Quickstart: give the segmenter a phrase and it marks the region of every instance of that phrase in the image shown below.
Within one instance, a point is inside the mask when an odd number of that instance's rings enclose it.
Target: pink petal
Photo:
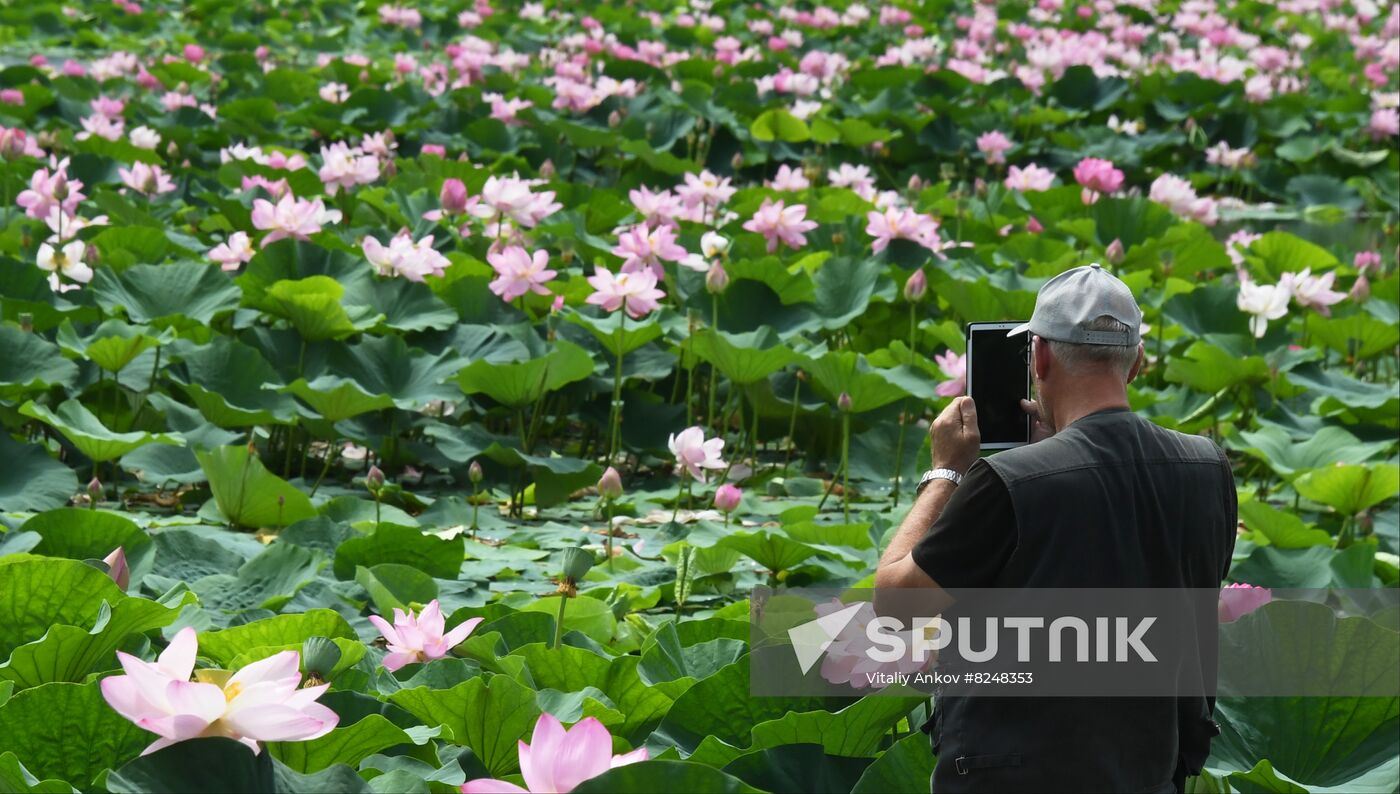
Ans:
[[[464,641],[474,629],[478,625],[483,621],[483,618],[473,618],[462,623],[443,636],[445,649],[449,650]]]
[[[570,791],[580,783],[603,773],[611,767],[612,753],[612,738],[607,729],[596,718],[588,717],[575,724],[568,732],[561,748],[551,758],[554,770],[553,776],[557,791]]]
[[[460,789],[465,794],[529,794],[528,790],[502,780],[482,778],[469,781],[463,784]]]
[[[186,627],[177,633],[168,646],[158,657],[158,666],[161,671],[173,678],[184,680],[189,678],[194,668],[197,651],[197,635],[194,627]]]
[[[383,618],[377,615],[370,615],[368,619],[380,632],[383,637],[391,644],[401,644],[400,638],[394,627]]]
[[[410,663],[418,661],[419,657],[417,651],[402,651],[387,654],[384,658],[382,663],[386,670],[393,672]]]
[[[101,680],[99,687],[105,700],[121,716],[133,722],[149,716],[158,716],[163,712],[158,709],[147,699],[131,676],[111,676]]]
[[[630,752],[612,756],[610,767],[614,768],[644,761],[649,760],[649,753],[645,747],[640,747]]]
[[[522,776],[531,792],[552,792],[565,791],[556,782],[556,762],[567,734],[561,723],[552,715],[545,711],[537,720],[529,745],[519,741],[518,754]]]
[[[249,664],[238,671],[230,678],[225,688],[234,684],[241,684],[245,689],[254,685],[267,682],[282,682],[296,677],[296,683],[300,684],[299,661],[299,653],[288,650]]]
[[[226,716],[224,721],[236,734],[260,741],[300,741],[324,734],[337,723],[334,713],[322,706],[316,715],[308,713],[311,709],[299,710],[283,705],[264,704],[248,708],[240,709]]]
[[[201,719],[206,725],[220,718],[224,713],[228,703],[221,688],[213,684],[177,680],[171,681],[166,690],[166,698],[172,711],[178,716],[190,715]]]

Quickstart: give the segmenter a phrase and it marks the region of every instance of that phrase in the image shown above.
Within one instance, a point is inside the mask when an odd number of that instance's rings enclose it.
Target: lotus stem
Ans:
[[[564,592],[559,592],[560,603],[557,615],[555,631],[553,641],[553,648],[557,650],[561,647],[565,614],[569,596]]]
[[[707,423],[712,429],[716,428],[715,422],[716,418],[715,401],[717,386],[717,367],[711,362],[708,390],[708,400]],[[718,294],[712,294],[712,323],[711,327],[714,331],[718,332]]]
[[[897,507],[899,503],[902,468],[902,457],[906,431],[906,411],[908,400],[901,401],[900,409],[897,419],[899,427],[895,456],[894,485],[892,494],[894,506]]]
[[[795,377],[788,437],[788,444],[783,469],[783,477],[787,476],[790,461],[796,446],[795,435],[795,429],[797,420],[801,380]]]
[[[326,451],[325,462],[319,475],[311,491],[310,496],[314,497],[320,485],[334,462],[339,456],[340,448],[339,439],[335,437]]]
[[[624,309],[619,318],[619,326],[617,334],[617,357],[614,376],[614,386],[611,416],[610,441],[607,465],[611,466],[615,460],[620,447],[622,403],[623,362],[624,334],[626,314]]]
[[[842,500],[845,524],[850,522],[849,507],[849,501],[850,495],[848,481],[849,446],[850,426],[850,412],[844,412],[842,416],[842,435],[841,468],[843,493]]]

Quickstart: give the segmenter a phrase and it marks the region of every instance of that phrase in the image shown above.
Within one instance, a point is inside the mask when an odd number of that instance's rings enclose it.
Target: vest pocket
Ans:
[[[954,759],[954,767],[959,775],[969,775],[973,770],[1008,767],[1020,767],[1022,759],[1021,754],[1001,754],[999,755],[963,756]]]

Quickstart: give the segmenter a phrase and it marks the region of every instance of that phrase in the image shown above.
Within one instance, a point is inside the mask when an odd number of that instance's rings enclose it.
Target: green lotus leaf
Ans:
[[[1330,547],[1333,539],[1326,531],[1308,526],[1295,514],[1279,510],[1253,498],[1239,501],[1238,513],[1245,526],[1253,533],[1254,542],[1261,545],[1272,545],[1279,548],[1290,549],[1322,545]]]
[[[362,565],[368,567],[383,563],[397,563],[414,567],[434,577],[452,579],[456,577],[464,558],[462,537],[458,536],[450,540],[427,534],[416,528],[384,523],[370,534],[345,541],[337,548],[333,570],[338,579],[354,578],[356,566]]]
[[[822,319],[822,327],[830,330],[846,326],[851,320],[865,312],[881,278],[883,267],[878,260],[871,259],[851,260],[839,257],[834,257],[824,263],[815,276],[815,305],[817,313]]]
[[[1205,341],[1197,341],[1188,348],[1183,357],[1168,359],[1165,377],[1170,382],[1184,384],[1200,392],[1211,393],[1244,383],[1260,383],[1268,381],[1271,373],[1267,362],[1260,356],[1238,357],[1217,346]]]
[[[654,316],[641,321],[627,319],[623,312],[619,311],[596,317],[579,312],[573,312],[567,315],[568,320],[587,329],[609,353],[613,358],[630,353],[661,336],[663,332],[661,324]]]
[[[245,527],[284,527],[303,519],[314,517],[316,513],[307,495],[267,470],[257,456],[250,455],[246,446],[233,445],[195,453],[205,474],[220,512],[232,524]]]
[[[1300,440],[1280,427],[1271,426],[1255,431],[1242,430],[1238,439],[1227,442],[1230,447],[1247,453],[1268,464],[1270,468],[1286,479],[1291,479],[1296,473],[1336,463],[1356,464],[1369,460],[1385,452],[1392,444],[1384,441],[1362,442],[1346,429],[1335,425],[1328,425]]]
[[[624,738],[641,739],[633,734],[660,719],[672,707],[673,693],[684,689],[684,684],[664,684],[649,686],[643,684],[637,670],[639,659],[630,655],[611,660],[592,651],[566,644],[556,648],[542,642],[524,644],[511,651],[511,656],[523,658],[530,677],[538,687],[568,692],[580,691],[590,686],[600,689],[626,718],[616,729],[614,734]],[[573,608],[576,601],[598,600],[582,597],[571,601],[568,607]],[[557,601],[549,599],[534,603],[547,603],[557,609]],[[566,611],[565,625],[570,625]]]
[[[294,545],[277,543],[272,545],[240,566],[235,573],[215,573],[190,583],[190,588],[199,596],[201,604],[213,619],[227,621],[230,614],[252,610],[280,610],[299,590],[312,582],[327,560],[320,552]]]
[[[1400,467],[1392,463],[1365,465],[1345,465],[1338,463],[1309,471],[1294,480],[1294,486],[1303,497],[1330,506],[1345,516],[1351,516],[1397,496],[1400,491]]]
[[[337,388],[346,382],[352,382],[366,394],[389,397],[397,407],[410,410],[435,400],[453,399],[458,391],[441,382],[458,373],[462,362],[451,350],[432,355],[410,348],[400,335],[381,337],[367,337],[358,344],[336,346],[326,357],[326,372],[312,381],[315,389]]]
[[[671,760],[651,760],[618,767],[581,783],[572,790],[580,794],[641,794],[659,791],[683,791],[698,794],[757,794],[760,790],[721,770],[699,763]]]
[[[208,421],[220,427],[244,427],[290,421],[296,410],[295,400],[289,395],[265,388],[264,384],[281,382],[277,373],[254,348],[227,337],[217,335],[211,343],[194,349],[184,354],[183,366],[168,370],[168,376],[180,386]]]
[[[21,759],[30,773],[42,779],[60,779],[83,791],[97,790],[96,779],[104,772],[137,757],[156,737],[115,712],[104,700],[97,681],[84,684],[55,682],[18,691],[0,707],[0,724],[6,727],[0,734],[0,753],[11,752]]]
[[[60,347],[75,356],[87,358],[108,372],[119,372],[144,351],[170,342],[175,337],[168,330],[154,336],[147,333],[150,329],[139,326],[133,326],[119,320],[109,320],[101,324],[86,338],[80,337],[69,320],[65,320],[59,327],[56,339]]]
[[[755,118],[748,130],[755,140],[767,142],[776,140],[793,143],[799,143],[810,139],[811,133],[807,123],[783,109],[772,109],[764,112]]]
[[[202,632],[199,637],[200,654],[220,664],[229,664],[240,654],[252,648],[269,646],[298,645],[310,637],[319,636],[334,638],[356,639],[356,635],[344,618],[333,610],[317,608],[296,614],[280,615],[216,631]]]
[[[891,382],[884,371],[872,369],[861,355],[850,351],[830,351],[818,358],[805,358],[801,366],[811,377],[815,387],[834,405],[842,393],[849,394],[851,401],[851,412],[860,413],[881,407],[909,395],[907,391]]]
[[[381,715],[371,714],[349,725],[340,725],[324,736],[309,741],[268,743],[267,750],[275,758],[297,772],[313,773],[337,764],[344,764],[355,768],[363,760],[371,755],[399,745],[422,743]]]
[[[51,456],[41,445],[22,445],[14,441],[7,432],[0,432],[0,459],[8,463],[0,468],[0,511],[46,510],[66,504],[79,488],[76,472]]]
[[[932,755],[928,738],[923,732],[915,732],[898,740],[895,744],[885,751],[867,768],[851,790],[853,794],[923,794],[928,789],[936,759]]]
[[[78,790],[65,781],[54,779],[40,780],[29,772],[19,761],[18,757],[12,752],[0,753],[0,788],[18,794],[74,794]]]
[[[728,334],[712,329],[702,329],[693,334],[686,344],[701,359],[714,365],[732,382],[743,385],[766,379],[769,375],[799,360],[799,356],[780,341],[772,329],[766,326],[747,334]]]
[[[137,597],[118,598],[112,606],[100,608],[92,627],[52,624],[42,638],[15,648],[5,663],[0,665],[0,681],[12,681],[18,690],[51,682],[82,682],[89,674],[114,668],[117,662],[114,653],[136,635],[167,626],[175,621],[183,607],[196,601],[194,593],[185,591],[168,604]]]
[[[796,743],[752,751],[735,758],[723,767],[724,772],[764,791],[850,791],[871,762],[868,758],[841,757],[826,754],[820,744]]]
[[[129,320],[136,323],[173,324],[208,324],[214,317],[237,307],[241,293],[228,274],[221,271],[219,267],[195,262],[180,262],[164,265],[136,265],[118,273],[105,267],[96,269],[92,285],[93,294],[99,306],[109,313],[118,310],[124,311]]]
[[[540,713],[534,692],[506,675],[496,675],[489,678],[477,677],[445,690],[423,687],[401,690],[390,695],[389,700],[430,727],[443,726],[451,734],[442,738],[469,747],[492,776],[499,777],[518,769],[517,741],[526,738]]]
[[[259,303],[259,308],[274,316],[287,320],[306,341],[340,340],[374,325],[379,316],[369,307],[357,306],[353,317],[341,303],[346,288],[328,276],[317,275],[297,280],[283,280],[272,283]]]
[[[140,431],[125,433],[112,432],[78,400],[67,400],[59,405],[55,412],[30,400],[19,408],[20,413],[43,422],[63,434],[82,453],[95,462],[105,462],[119,457],[137,448],[154,443],[182,446],[185,440],[179,434],[151,433]]]
[[[0,325],[0,399],[14,399],[30,392],[44,391],[53,386],[71,386],[78,375],[77,365],[62,356],[59,347],[35,333],[28,333],[10,325]]]
[[[532,404],[541,397],[565,385],[588,377],[594,372],[595,362],[583,348],[563,340],[556,340],[547,353],[523,361],[506,364],[479,360],[471,363],[458,373],[457,383],[465,394],[483,393],[500,403],[512,407],[523,407]]]

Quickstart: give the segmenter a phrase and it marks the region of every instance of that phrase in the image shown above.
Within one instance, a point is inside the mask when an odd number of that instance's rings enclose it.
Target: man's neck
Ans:
[[[1064,398],[1052,407],[1053,411],[1054,426],[1057,432],[1067,427],[1080,418],[1105,409],[1114,408],[1128,408],[1129,404],[1122,381],[1112,380],[1103,382],[1076,383],[1075,394]]]

